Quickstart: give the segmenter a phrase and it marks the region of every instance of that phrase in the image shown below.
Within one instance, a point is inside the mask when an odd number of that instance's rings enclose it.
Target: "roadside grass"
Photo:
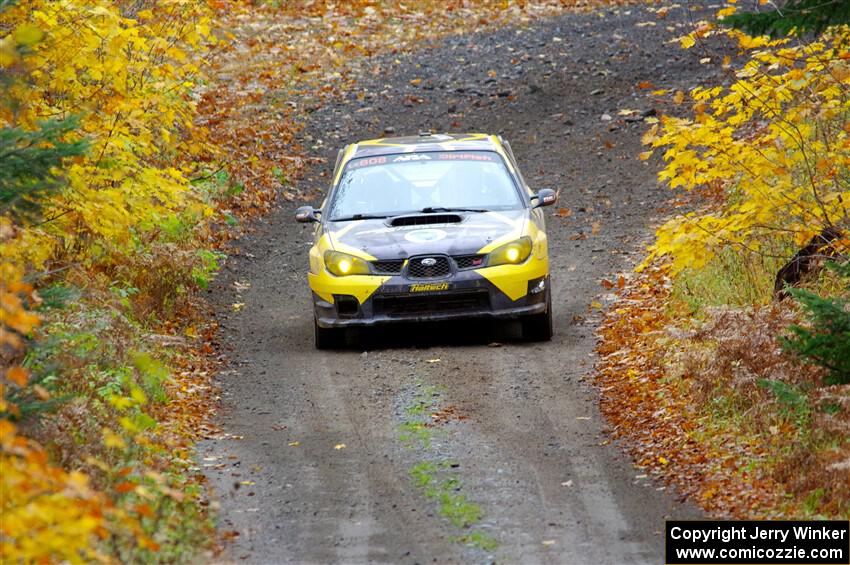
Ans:
[[[702,316],[707,308],[716,307],[742,307],[767,304],[772,298],[773,290],[773,277],[784,262],[780,257],[794,255],[792,250],[789,254],[790,246],[770,245],[776,249],[762,249],[760,253],[739,249],[727,249],[719,253],[700,269],[685,269],[674,279],[670,300],[670,308],[681,308],[690,315]]]
[[[839,465],[850,458],[848,390],[823,391],[823,372],[781,348],[781,340],[791,325],[801,323],[800,311],[792,300],[774,303],[773,290],[774,275],[795,251],[789,243],[765,242],[760,253],[725,249],[700,270],[686,270],[674,279],[667,310],[671,314],[669,332],[686,334],[686,339],[663,347],[667,378],[679,379],[680,394],[689,396],[707,431],[696,437],[716,449],[729,440],[746,447],[740,458],[740,472],[774,476],[794,502],[784,504],[787,510],[808,516],[850,516],[850,489],[841,486]],[[829,268],[805,276],[800,286],[822,296],[839,296],[846,292],[846,281]]]
[[[731,295],[726,298],[726,311],[709,312],[693,337],[687,340],[674,355],[682,359],[688,369],[684,374],[692,381],[687,391],[715,430],[709,437],[733,436],[738,444],[749,446],[745,452],[756,455],[742,458],[744,472],[772,475],[786,489],[796,515],[817,516],[850,516],[850,488],[839,466],[850,457],[850,439],[846,432],[850,417],[848,388],[833,390],[823,386],[824,371],[783,350],[781,340],[790,325],[801,323],[800,311],[793,301],[772,302],[773,275],[782,264],[774,259],[759,261],[751,257],[747,271],[759,276],[737,278],[741,296],[750,297],[734,305]],[[823,295],[836,295],[843,291],[842,283],[831,270],[825,269],[806,278],[801,286]],[[710,272],[712,276],[734,278],[735,268]],[[724,265],[736,264],[726,256]]]
[[[216,400],[210,380],[217,367],[211,356],[216,324],[208,319],[199,293],[210,285],[225,256],[215,246],[220,236],[193,214],[179,213],[164,218],[154,239],[137,241],[135,254],[105,260],[96,268],[77,264],[39,282],[39,301],[31,305],[41,319],[40,328],[29,337],[27,350],[20,362],[29,377],[25,385],[4,388],[4,400],[11,409],[7,414],[21,435],[38,443],[49,461],[81,475],[93,491],[104,495],[98,515],[89,517],[99,524],[86,552],[126,562],[179,563],[196,561],[201,555],[211,556],[216,549],[216,537],[204,489],[204,478],[193,464],[193,445],[207,427]],[[230,181],[224,172],[195,183],[195,188],[209,206],[216,206],[228,197]],[[50,540],[60,538],[61,521],[28,522],[22,513],[20,522],[30,539]],[[49,542],[42,548],[56,557],[63,550],[50,548]],[[17,509],[10,507],[16,517],[5,525],[17,527]]]
[[[602,330],[600,383],[605,391],[603,408],[620,435],[634,439],[633,451],[641,465],[650,467],[674,482],[712,514],[742,517],[850,517],[850,482],[846,481],[850,450],[850,386],[823,386],[824,371],[785,351],[780,342],[792,324],[802,323],[801,313],[793,300],[771,301],[776,262],[726,252],[698,273],[685,271],[679,280],[671,280],[662,266],[651,267],[622,291],[622,302],[610,311]],[[828,269],[806,279],[803,286],[823,294],[840,292],[843,283]],[[663,422],[675,413],[677,423]],[[633,376],[623,380],[623,372]]]
[[[188,289],[173,296],[160,295],[156,310],[133,301],[140,293],[105,277],[87,280],[84,288],[68,283],[73,277],[44,292],[48,298],[38,309],[44,324],[22,363],[32,375],[27,385],[6,396],[20,409],[17,421],[20,431],[40,443],[61,466],[85,473],[92,488],[108,495],[103,535],[99,537],[100,552],[126,562],[179,563],[197,559],[199,552],[211,551],[214,528],[204,505],[203,480],[194,470],[191,446],[211,406],[210,365],[203,357],[201,340],[177,333],[197,324],[189,333],[204,333],[203,321],[189,309],[192,292]],[[179,308],[185,324],[179,327],[150,324],[172,307]],[[192,262],[178,267],[190,279]]]
[[[399,438],[408,449],[414,450],[421,459],[408,470],[414,486],[428,499],[437,503],[437,512],[451,523],[454,527],[464,531],[461,535],[451,537],[452,541],[459,543],[465,546],[492,553],[499,548],[499,541],[475,527],[483,520],[485,513],[481,507],[468,499],[464,491],[460,475],[451,471],[459,465],[453,461],[433,452],[435,437],[446,437],[446,431],[437,429],[430,416],[439,409],[439,401],[442,391],[437,387],[426,384],[417,379],[414,386],[415,392],[404,409],[405,421],[399,425]]]

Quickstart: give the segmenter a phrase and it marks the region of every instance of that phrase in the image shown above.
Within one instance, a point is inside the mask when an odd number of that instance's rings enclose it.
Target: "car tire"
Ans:
[[[314,320],[314,331],[315,349],[320,350],[339,349],[345,344],[345,330],[340,328],[322,328]]]
[[[547,290],[547,308],[545,312],[528,316],[522,321],[522,333],[523,339],[527,341],[540,342],[550,341],[553,335],[553,320],[551,300],[551,290]]]

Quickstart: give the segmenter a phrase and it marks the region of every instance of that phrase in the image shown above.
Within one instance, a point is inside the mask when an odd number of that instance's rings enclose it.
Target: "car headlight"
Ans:
[[[492,266],[506,264],[519,264],[524,262],[530,256],[532,249],[532,241],[529,237],[525,236],[521,238],[501,246],[489,253],[487,265]]]
[[[330,250],[325,252],[324,256],[324,260],[327,270],[334,275],[338,276],[357,275],[363,275],[370,274],[370,268],[368,263],[362,259],[349,254]]]

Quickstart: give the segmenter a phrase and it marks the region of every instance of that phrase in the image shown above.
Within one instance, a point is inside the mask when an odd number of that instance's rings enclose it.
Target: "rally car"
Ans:
[[[319,350],[343,345],[345,329],[399,322],[441,321],[463,318],[520,319],[524,339],[545,341],[552,337],[552,315],[547,242],[544,218],[541,208],[557,201],[556,192],[546,188],[534,194],[522,178],[509,144],[499,136],[480,134],[427,134],[411,137],[386,138],[353,143],[339,152],[329,193],[319,210],[307,205],[296,210],[297,222],[316,222],[314,241],[309,253],[309,285],[312,291],[315,317],[315,345]]]

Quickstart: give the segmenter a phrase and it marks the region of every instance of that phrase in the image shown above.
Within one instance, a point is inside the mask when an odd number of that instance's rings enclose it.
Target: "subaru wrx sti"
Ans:
[[[316,348],[323,349],[342,345],[344,329],[393,323],[451,320],[462,318],[520,319],[524,338],[531,340],[549,340],[552,335],[552,314],[548,251],[544,217],[541,208],[555,203],[558,195],[548,188],[533,193],[523,178],[509,144],[499,136],[480,134],[425,134],[414,137],[384,138],[351,144],[339,152],[328,195],[320,208],[302,207],[295,212],[297,222],[315,222],[314,244],[310,250],[308,279],[314,304]]]

